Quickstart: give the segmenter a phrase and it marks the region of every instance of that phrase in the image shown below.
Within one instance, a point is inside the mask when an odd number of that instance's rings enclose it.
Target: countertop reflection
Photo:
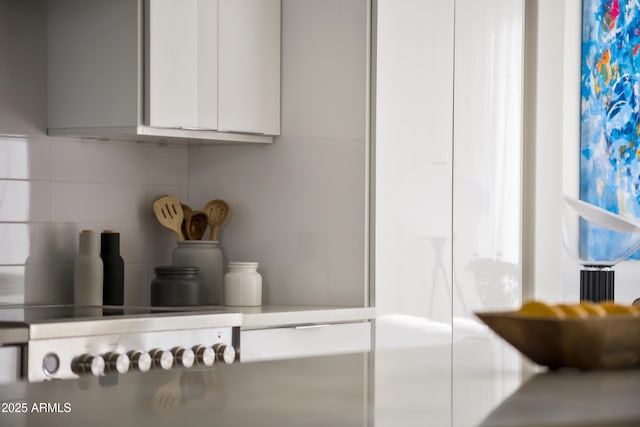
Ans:
[[[512,426],[516,427],[555,426],[569,427],[585,426],[589,427],[640,426],[640,368],[627,370],[595,371],[565,370],[551,371],[533,376],[488,416],[480,426],[484,427]]]
[[[377,426],[481,427],[514,426],[640,426],[640,370],[592,371],[563,370],[529,375],[520,387],[520,372],[477,360],[482,356],[476,343],[463,346],[429,346],[344,355],[215,366],[211,368],[133,373],[120,376],[40,383],[19,383],[0,386],[0,426],[176,426],[259,426],[263,427],[304,426]],[[516,385],[496,391],[505,380],[517,379]],[[478,363],[471,364],[459,358],[463,352]]]

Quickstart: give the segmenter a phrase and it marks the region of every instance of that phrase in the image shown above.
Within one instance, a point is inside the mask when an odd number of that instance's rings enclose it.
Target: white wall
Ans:
[[[379,315],[401,313],[446,322],[451,320],[451,257],[453,98],[453,1],[404,0],[400,2],[378,1],[377,55],[375,171],[376,193],[376,253],[375,258],[376,308]]]
[[[562,195],[563,86],[562,78],[563,74],[564,11],[555,0],[527,0],[526,5],[526,29],[525,90],[524,188],[523,283],[523,299],[536,298],[553,302],[562,300],[562,225],[561,221]]]
[[[186,147],[161,147],[128,143],[105,143],[87,140],[52,138],[46,136],[47,108],[47,65],[46,0],[0,0],[0,303],[73,303],[72,263],[77,251],[78,234],[81,229],[117,229],[121,234],[121,252],[125,262],[125,302],[129,304],[148,304],[148,286],[153,276],[153,266],[168,263],[174,242],[172,232],[161,227],[152,215],[151,204],[157,196],[168,193],[187,199],[188,151]]]
[[[366,93],[367,0],[283,0],[282,5],[282,77],[281,134],[270,146],[197,146],[190,149],[189,182],[191,208],[200,209],[210,199],[221,198],[229,202],[231,213],[221,232],[221,244],[229,261],[257,261],[263,278],[263,303],[268,304],[294,304],[364,306],[366,297],[365,270],[365,229]]]
[[[564,7],[559,8],[557,0],[534,0],[527,2],[531,12],[527,18],[532,44],[527,82],[529,90],[526,119],[527,137],[526,142],[528,153],[534,153],[525,185],[525,194],[528,201],[525,205],[525,212],[529,217],[526,241],[530,250],[525,257],[527,273],[524,278],[525,296],[538,298],[549,301],[577,301],[579,297],[579,265],[562,246],[562,194],[578,197],[579,191],[580,127],[580,78],[582,1],[578,0],[564,0]],[[616,274],[615,297],[618,302],[629,303],[640,296],[636,278],[640,269],[639,261],[625,261],[615,267]]]

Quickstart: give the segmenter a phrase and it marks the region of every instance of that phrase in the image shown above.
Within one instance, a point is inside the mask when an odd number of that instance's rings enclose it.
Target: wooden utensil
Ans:
[[[229,208],[228,204],[224,200],[216,199],[209,202],[204,206],[203,211],[207,215],[208,219],[208,223],[211,229],[209,240],[216,240],[219,228],[224,222],[228,216],[229,212]]]
[[[187,240],[201,240],[205,233],[208,225],[208,215],[201,211],[193,211],[189,206],[182,204],[182,206],[184,213],[184,219],[182,223],[182,231]]]
[[[192,210],[188,205],[182,204],[181,205],[183,212],[183,220],[181,224],[181,230],[186,240],[191,240],[187,231],[187,223],[188,217],[189,219],[192,214]]]
[[[175,196],[171,195],[167,195],[156,200],[153,204],[153,210],[157,218],[161,225],[174,231],[177,235],[179,240],[184,240],[184,236],[181,229],[184,216],[183,210],[179,199]]]
[[[151,406],[154,412],[159,415],[168,415],[173,414],[182,403],[182,392],[180,384],[182,373],[178,372],[172,380],[166,383],[157,389],[154,395]]]

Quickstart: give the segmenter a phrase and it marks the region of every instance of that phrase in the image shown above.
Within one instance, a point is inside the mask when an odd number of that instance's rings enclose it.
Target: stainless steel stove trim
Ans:
[[[212,347],[217,344],[233,346],[234,330],[240,328],[226,325],[217,327],[188,328],[187,330],[153,331],[140,334],[134,331],[127,334],[113,334],[34,340],[30,340],[27,345],[26,362],[26,375],[29,382],[38,382],[53,379],[70,379],[79,378],[79,374],[73,371],[73,362],[80,356],[90,355],[103,357],[111,353],[126,354],[130,351],[139,350],[148,354],[155,350],[168,351],[176,347],[181,347],[189,349],[202,345]],[[43,360],[53,354],[59,361],[59,368],[54,372],[47,372],[43,367]],[[136,367],[132,367],[130,371],[136,371]],[[162,369],[157,367],[153,369]]]
[[[92,320],[63,320],[44,323],[34,323],[29,326],[29,339],[34,340],[58,338],[70,338],[82,336],[112,335],[164,331],[173,331],[225,327],[240,327],[242,323],[242,313],[217,312],[211,313],[192,313],[186,314],[182,313],[171,313],[155,314],[150,317],[139,317],[107,318]]]

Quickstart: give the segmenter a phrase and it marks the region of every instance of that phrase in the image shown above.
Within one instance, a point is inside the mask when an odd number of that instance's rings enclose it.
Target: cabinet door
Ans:
[[[146,88],[147,124],[156,127],[217,129],[217,0],[147,0],[147,48],[146,67],[147,75]]]
[[[219,45],[218,58],[219,70],[218,126],[221,131],[249,132],[276,135],[280,133],[280,54],[281,0],[219,0]]]
[[[371,322],[358,322],[357,323],[331,324],[241,331],[240,346],[240,359],[242,363],[270,360],[365,352],[371,351]]]

